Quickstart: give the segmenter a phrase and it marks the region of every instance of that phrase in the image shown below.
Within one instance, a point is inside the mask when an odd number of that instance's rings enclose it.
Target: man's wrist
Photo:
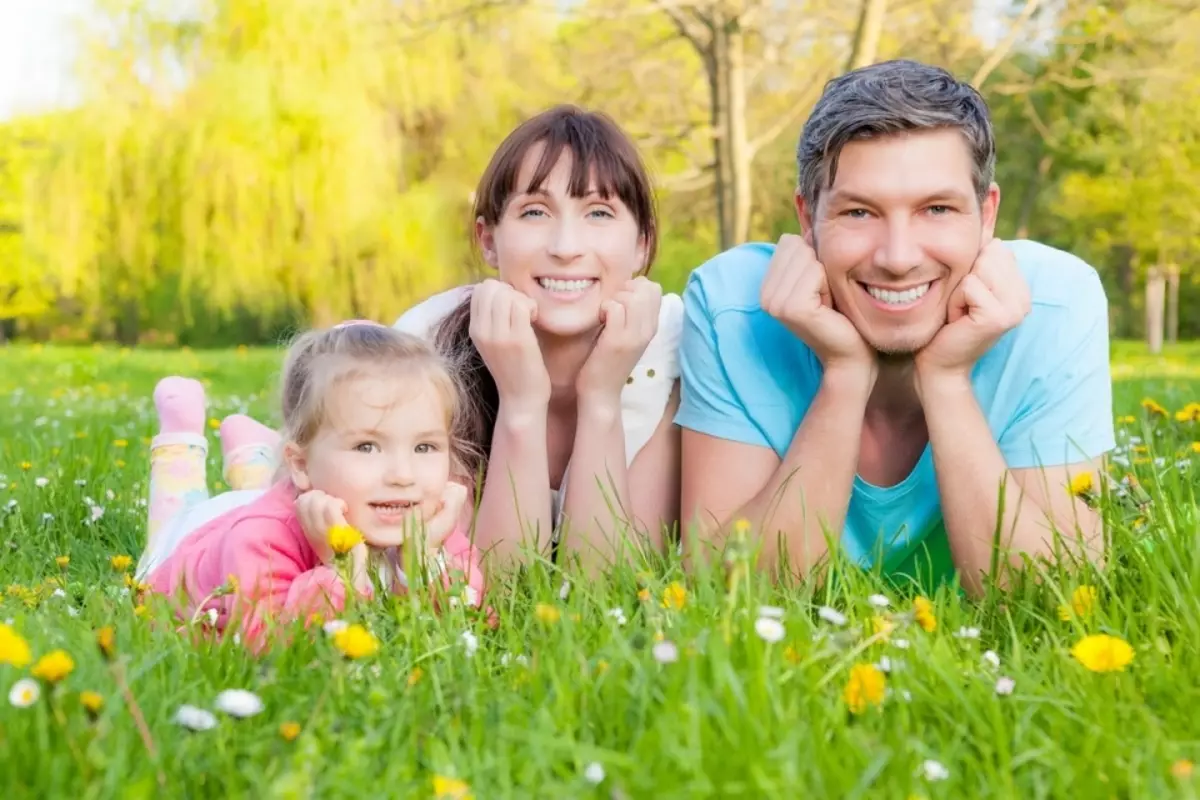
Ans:
[[[918,365],[914,371],[915,386],[923,406],[941,401],[973,396],[973,389],[969,369],[956,369],[952,370],[929,368],[923,368]]]
[[[849,362],[833,362],[824,370],[821,380],[821,391],[851,402],[860,401],[864,405],[872,392],[877,375],[873,365]]]

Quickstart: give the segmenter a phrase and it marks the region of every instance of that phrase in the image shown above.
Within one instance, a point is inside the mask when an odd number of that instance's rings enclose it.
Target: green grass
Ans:
[[[1123,498],[1108,490],[1101,501],[1113,529],[1113,556],[1099,575],[1060,575],[973,603],[945,590],[934,597],[937,628],[929,633],[911,622],[911,602],[869,575],[849,573],[826,589],[772,586],[748,569],[731,593],[721,575],[684,576],[676,565],[621,569],[605,580],[578,580],[561,600],[563,576],[539,565],[512,591],[501,588],[490,597],[502,619],[495,631],[456,608],[434,617],[413,596],[351,611],[382,640],[379,654],[362,662],[343,662],[320,630],[255,660],[231,641],[194,645],[164,624],[136,616],[109,557],[141,552],[147,438],[155,431],[149,391],[164,374],[183,373],[208,379],[212,418],[240,409],[271,421],[276,352],[169,352],[9,347],[0,356],[0,576],[25,590],[0,599],[0,616],[29,641],[35,659],[59,647],[71,654],[75,671],[31,708],[0,705],[0,782],[20,797],[430,797],[434,775],[464,779],[476,797],[822,797],[1195,797],[1200,782],[1171,775],[1177,759],[1200,761],[1200,519],[1196,510],[1199,425],[1148,416],[1138,405],[1148,395],[1173,411],[1200,397],[1200,347],[1187,345],[1152,359],[1135,344],[1117,343],[1114,394],[1121,423],[1121,453],[1141,487]],[[219,714],[216,729],[190,733],[172,721],[181,703],[211,708],[218,691],[252,689],[266,710],[244,721]],[[1109,633],[1130,642],[1137,655],[1124,672],[1092,673],[1071,657],[1070,647],[1089,633]],[[890,666],[884,704],[858,716],[848,712],[842,693],[852,667],[887,660]],[[151,758],[110,668],[93,642],[96,628],[114,626],[120,661],[158,754]],[[766,603],[784,609],[785,640],[769,645],[754,632],[759,607]],[[1097,587],[1092,614],[1060,621],[1057,610],[1082,582]],[[870,636],[873,592],[887,592],[896,628],[888,640]],[[79,705],[81,690],[99,691],[106,704],[94,723]],[[683,609],[664,608],[660,599],[672,580],[688,587]],[[659,664],[653,648],[659,637],[678,646],[678,662]],[[949,778],[930,782],[920,772],[927,758],[945,765]],[[2,691],[31,671],[0,664]],[[820,618],[819,606],[835,607],[850,619],[840,628]],[[556,608],[562,617],[551,624],[533,611],[538,602]],[[595,787],[584,777],[590,763],[602,764],[606,777]],[[295,742],[278,735],[286,720],[301,724]],[[1016,681],[1009,697],[994,691],[1001,675]],[[462,637],[469,629],[479,650],[469,657]],[[979,628],[978,639],[956,636],[965,628]],[[1000,659],[996,670],[982,656],[989,649]],[[61,578],[65,598],[46,579]]]

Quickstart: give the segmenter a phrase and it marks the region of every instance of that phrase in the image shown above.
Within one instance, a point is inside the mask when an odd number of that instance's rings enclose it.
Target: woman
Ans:
[[[683,307],[679,295],[666,295],[646,277],[657,248],[657,223],[650,180],[632,141],[606,116],[564,105],[539,114],[514,130],[495,153],[474,195],[475,234],[482,257],[497,277],[436,295],[405,313],[395,326],[433,338],[442,351],[466,365],[468,387],[484,422],[467,436],[484,456],[476,466],[484,478],[477,513],[489,523],[479,528],[476,545],[504,562],[518,557],[522,543],[531,541],[537,552],[545,552],[553,541],[591,566],[621,557],[623,547],[644,535],[653,549],[663,549],[664,528],[672,529],[678,521],[679,436],[672,420],[678,401],[678,349]]]

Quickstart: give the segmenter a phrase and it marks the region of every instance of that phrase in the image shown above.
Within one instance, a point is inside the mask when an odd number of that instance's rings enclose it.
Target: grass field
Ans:
[[[377,654],[347,661],[320,628],[256,660],[231,641],[193,645],[142,614],[111,557],[141,552],[148,439],[155,429],[149,394],[158,377],[177,372],[207,379],[213,420],[237,410],[274,420],[271,399],[278,359],[274,351],[168,352],[14,346],[0,350],[0,601],[0,689],[18,688],[0,710],[0,783],[17,797],[465,797],[730,798],[1195,797],[1200,791],[1200,654],[1199,421],[1177,421],[1175,413],[1200,398],[1200,346],[1182,346],[1151,358],[1136,344],[1115,347],[1114,389],[1120,446],[1101,502],[1112,525],[1112,557],[1102,574],[1058,576],[974,603],[943,590],[927,608],[866,575],[848,573],[831,588],[775,587],[735,564],[729,584],[721,574],[686,576],[676,567],[625,568],[603,581],[572,581],[538,566],[514,590],[492,594],[502,623],[494,630],[457,608],[435,617],[414,596],[348,612],[379,638]],[[1093,672],[1099,653],[1072,649],[1093,633],[1115,636],[1132,646],[1132,661],[1118,671]],[[262,700],[261,712],[243,719],[215,709],[220,692],[247,689]],[[180,707],[212,710],[216,726],[195,732],[178,723]],[[115,632],[115,661],[107,662],[95,640],[106,625]],[[36,702],[19,690],[33,673],[56,678],[38,678]],[[1165,407],[1165,417],[1141,406],[1146,396]],[[219,481],[214,438],[210,481]]]

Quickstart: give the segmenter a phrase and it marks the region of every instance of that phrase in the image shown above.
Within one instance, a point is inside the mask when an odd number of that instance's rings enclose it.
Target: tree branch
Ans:
[[[970,82],[977,90],[981,88],[983,83],[988,77],[1000,64],[1014,45],[1023,26],[1038,8],[1041,0],[1026,0],[1025,5],[1013,23],[1004,39],[993,49],[989,56],[976,72]]]

